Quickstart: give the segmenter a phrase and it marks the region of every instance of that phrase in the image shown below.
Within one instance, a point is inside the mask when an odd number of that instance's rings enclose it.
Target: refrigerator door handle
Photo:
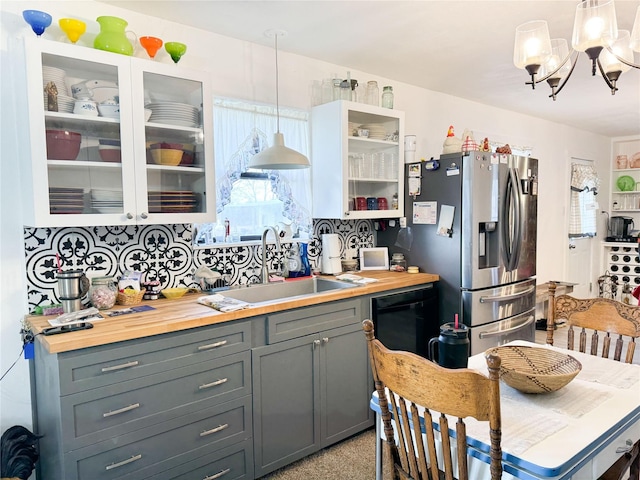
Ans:
[[[479,338],[481,339],[488,338],[494,336],[501,336],[508,333],[521,329],[529,325],[535,321],[535,315],[530,315],[525,322],[511,328],[492,332],[479,332]]]
[[[522,241],[523,220],[521,212],[522,212],[522,189],[520,180],[518,177],[518,170],[514,168],[511,169],[512,175],[511,177],[513,189],[512,188],[514,202],[513,206],[514,220],[514,232],[511,270],[515,270],[519,263]]]
[[[505,200],[503,212],[502,229],[503,244],[505,259],[505,267],[507,271],[512,271],[517,267],[520,255],[521,237],[521,224],[522,220],[520,212],[521,208],[520,201],[520,183],[517,177],[517,171],[513,168],[509,168],[505,191]]]
[[[491,296],[481,296],[479,300],[481,304],[482,303],[494,302],[498,302],[506,300],[510,300],[525,296],[535,291],[536,287],[535,285],[520,292],[517,292],[512,294]]]

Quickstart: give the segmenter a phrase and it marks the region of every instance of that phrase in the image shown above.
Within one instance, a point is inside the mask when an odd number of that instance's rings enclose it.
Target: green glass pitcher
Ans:
[[[96,19],[100,26],[100,33],[95,37],[94,44],[94,48],[130,56],[132,56],[134,49],[133,44],[137,43],[137,38],[134,33],[129,31],[125,32],[125,29],[128,24],[125,20],[117,17],[109,16],[101,16]],[[133,42],[128,39],[127,34],[135,36]]]

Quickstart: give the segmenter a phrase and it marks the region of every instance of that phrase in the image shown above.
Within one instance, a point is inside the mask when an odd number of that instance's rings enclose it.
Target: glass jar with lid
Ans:
[[[390,263],[390,270],[398,272],[405,272],[407,269],[407,263],[402,253],[393,253]]]
[[[382,99],[382,107],[385,108],[393,109],[394,101],[394,96],[392,86],[384,86],[383,88]]]
[[[113,277],[96,277],[92,279],[91,286],[89,293],[89,298],[92,306],[101,310],[112,308],[116,302],[117,292],[117,288],[115,283]]]

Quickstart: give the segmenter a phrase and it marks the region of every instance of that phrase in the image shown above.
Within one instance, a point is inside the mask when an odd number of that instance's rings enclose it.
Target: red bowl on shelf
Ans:
[[[62,130],[46,130],[46,136],[47,158],[53,160],[75,160],[78,156],[80,149],[81,137],[80,133]]]
[[[121,151],[120,147],[110,146],[105,146],[99,145],[99,154],[102,161],[104,162],[121,163]]]

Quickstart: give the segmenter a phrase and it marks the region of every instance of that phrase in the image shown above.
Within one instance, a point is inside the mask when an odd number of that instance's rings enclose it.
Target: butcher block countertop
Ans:
[[[142,305],[151,305],[155,310],[112,317],[93,321],[94,328],[50,336],[37,335],[51,325],[47,322],[56,316],[28,316],[26,320],[37,340],[41,342],[49,353],[58,353],[179,331],[268,314],[280,311],[335,301],[439,281],[439,275],[425,273],[411,274],[403,272],[379,271],[357,272],[361,277],[376,278],[377,282],[357,286],[353,288],[338,289],[297,298],[252,307],[228,313],[222,313],[198,303],[197,298],[207,293],[191,293],[175,300],[163,299],[142,302]],[[112,310],[129,308],[116,305]],[[325,277],[331,280],[335,277]]]

